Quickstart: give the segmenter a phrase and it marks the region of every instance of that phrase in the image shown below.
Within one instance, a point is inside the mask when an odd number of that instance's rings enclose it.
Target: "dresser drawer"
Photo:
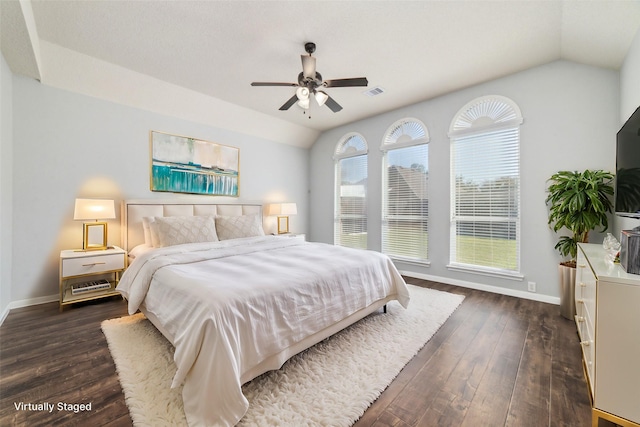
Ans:
[[[584,320],[579,323],[579,329],[580,343],[587,376],[587,380],[589,384],[589,390],[592,394],[592,400],[593,396],[595,375],[595,346],[593,324],[588,312],[586,312]]]
[[[88,256],[76,258],[67,258],[62,260],[61,273],[61,277],[67,277],[111,271],[124,269],[125,259],[124,254],[111,254],[107,255]]]
[[[585,293],[584,291],[585,285],[581,278],[582,274],[582,269],[578,266],[576,275],[575,292],[576,322],[580,318],[584,319],[584,299]]]
[[[589,389],[593,396],[595,373],[595,332],[596,310],[596,296],[597,278],[589,262],[584,254],[578,250],[575,291],[576,305],[576,319],[586,373]]]
[[[588,311],[591,315],[591,321],[595,321],[596,287],[597,280],[595,275],[585,256],[579,251],[577,261],[577,265],[575,289],[575,301],[577,317],[580,318],[585,318],[585,311]],[[590,325],[593,326],[594,322]]]

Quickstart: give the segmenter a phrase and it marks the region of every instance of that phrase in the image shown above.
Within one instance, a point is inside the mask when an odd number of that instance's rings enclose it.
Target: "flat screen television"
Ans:
[[[636,110],[617,133],[615,196],[615,210],[617,215],[638,218],[640,218],[640,106]]]

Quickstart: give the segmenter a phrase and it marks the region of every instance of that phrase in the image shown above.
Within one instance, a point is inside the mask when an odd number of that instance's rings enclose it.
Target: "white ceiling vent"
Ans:
[[[362,93],[368,96],[375,96],[383,93],[384,91],[385,90],[381,87],[377,86],[373,88]]]

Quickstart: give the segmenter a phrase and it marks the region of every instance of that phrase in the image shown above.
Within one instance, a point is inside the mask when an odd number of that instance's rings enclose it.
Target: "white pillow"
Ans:
[[[220,240],[225,240],[246,237],[263,236],[265,235],[259,215],[242,215],[240,216],[216,216],[215,220],[217,233]]]
[[[154,246],[155,248],[154,241],[154,237],[155,237],[157,244],[157,236],[152,235],[153,233],[151,229],[150,224],[155,221],[155,217],[143,217],[142,220],[145,244],[149,246]]]
[[[135,258],[140,256],[149,251],[155,249],[151,245],[147,245],[145,242],[145,244],[141,244],[136,246],[128,252],[128,255],[131,260],[136,259]]]
[[[189,243],[211,242],[218,241],[218,237],[216,233],[216,228],[213,216],[176,216],[174,217],[155,217],[155,221],[150,223],[150,228],[152,236],[155,230],[159,242],[158,247],[163,247]]]

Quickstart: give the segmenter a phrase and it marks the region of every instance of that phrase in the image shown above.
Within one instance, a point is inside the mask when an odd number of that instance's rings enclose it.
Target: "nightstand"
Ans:
[[[60,254],[59,282],[60,298],[60,312],[64,306],[80,302],[113,296],[119,294],[115,289],[122,273],[125,269],[126,251],[118,247],[113,247],[105,250],[88,251],[74,250],[63,250]]]

